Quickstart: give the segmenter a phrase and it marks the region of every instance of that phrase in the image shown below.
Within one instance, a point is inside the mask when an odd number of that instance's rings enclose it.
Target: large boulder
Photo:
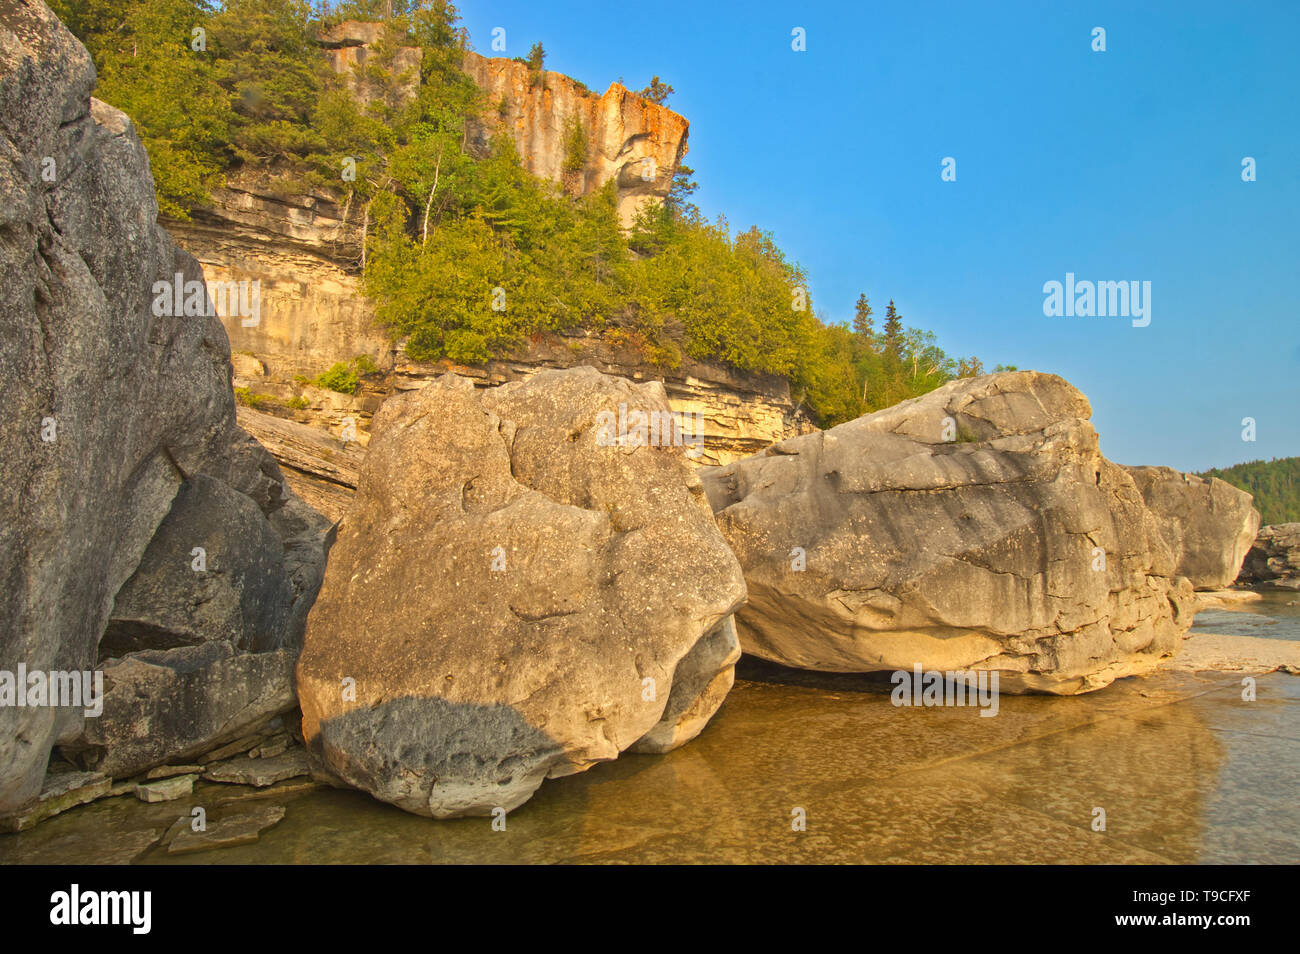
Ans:
[[[1238,582],[1249,584],[1264,584],[1291,589],[1300,589],[1300,523],[1288,523],[1262,527],[1245,559]]]
[[[101,663],[100,641],[125,583],[117,654],[169,652],[169,648],[224,644],[233,652],[293,644],[322,573],[324,520],[288,495],[275,460],[236,426],[227,336],[202,293],[202,270],[160,227],[146,154],[126,115],[89,97],[96,78],[88,53],[43,4],[29,0],[0,5],[0,293],[0,451],[7,477],[0,485],[0,576],[7,611],[0,615],[0,671],[88,671]],[[124,705],[141,714],[130,725],[114,724],[111,704],[89,730],[83,707],[0,706],[0,814],[37,798],[52,745],[64,743],[96,760],[95,737],[166,733],[165,726],[203,708],[204,679],[194,675],[183,706],[170,690]],[[190,592],[164,592],[171,580],[198,593],[206,584],[192,573],[186,528],[234,517],[233,506],[244,526],[258,526],[256,540],[206,554],[237,590],[267,567],[277,580],[271,606],[231,593],[245,615],[240,626],[257,631],[256,646],[225,629],[204,634],[202,620],[178,621]],[[197,282],[203,302],[197,315],[154,314],[155,282],[173,282],[178,273],[183,283]],[[200,520],[179,491],[191,481],[221,490]],[[176,515],[176,533],[145,557],[168,514]],[[258,711],[229,713],[222,732],[264,716]],[[256,568],[238,566],[255,551]],[[167,563],[183,550],[181,569]]]
[[[720,527],[744,568],[750,600],[736,617],[744,651],[793,667],[832,671],[912,670],[999,670],[1001,689],[1073,693],[1096,689],[1121,676],[1147,671],[1177,650],[1192,618],[1192,586],[1176,574],[1175,559],[1129,473],[1101,456],[1085,396],[1059,377],[1035,372],[1009,372],[951,382],[929,394],[816,434],[786,439],[755,456],[701,472]]]
[[[377,415],[352,507],[341,521],[319,598],[312,609],[297,673],[305,739],[317,770],[417,814],[446,817],[511,809],[529,798],[545,778],[573,774],[630,749],[663,752],[696,736],[725,698],[739,650],[730,616],[746,595],[741,569],[715,527],[702,487],[680,447],[622,439],[614,424],[621,412],[669,413],[662,385],[633,383],[583,368],[542,372],[526,381],[477,392],[468,379],[446,375],[421,390],[389,399]]]
[[[1126,468],[1155,517],[1162,535],[1177,559],[1176,573],[1187,577],[1197,590],[1219,589],[1229,585],[1236,579],[1259,528],[1260,516],[1252,504],[1252,496],[1218,478],[1205,479],[1164,467],[1140,466]]]

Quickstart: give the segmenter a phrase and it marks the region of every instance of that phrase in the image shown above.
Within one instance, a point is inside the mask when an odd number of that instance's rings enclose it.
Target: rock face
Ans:
[[[484,92],[487,106],[467,134],[471,148],[486,155],[493,132],[502,128],[512,137],[525,168],[534,175],[558,183],[577,196],[596,191],[612,180],[617,184],[619,217],[625,226],[631,225],[640,209],[667,196],[677,169],[687,151],[688,122],[676,112],[634,94],[620,83],[612,83],[603,95],[595,94],[579,81],[551,70],[535,76],[526,64],[507,57],[489,58],[467,50],[461,67]],[[407,81],[396,84],[398,101],[412,98],[418,92],[420,57],[418,48],[397,46],[385,51],[382,23],[348,20],[325,31],[320,40],[331,69],[345,78],[346,87],[356,99],[367,103],[381,92],[362,70],[376,64]],[[569,137],[575,125],[580,125],[585,143],[581,169],[570,170]]]
[[[337,440],[319,428],[241,407],[236,415],[240,425],[260,442],[279,462],[289,486],[307,503],[332,521],[337,521],[347,509],[356,487],[360,463],[364,456],[363,449],[355,442]]]
[[[1002,689],[1069,694],[1100,688],[1118,677],[1148,670],[1177,650],[1192,618],[1192,585],[1176,574],[1175,558],[1129,473],[1101,456],[1085,397],[1059,377],[1033,372],[1012,372],[955,381],[921,397],[822,432],[781,441],[759,455],[701,473],[719,524],[745,570],[750,600],[736,617],[744,651],[794,667],[832,671],[912,670],[1000,670]]]
[[[723,700],[738,651],[729,617],[746,595],[740,569],[715,526],[698,480],[679,447],[619,445],[607,429],[620,404],[647,412],[668,410],[659,384],[637,385],[586,368],[550,372],[487,391],[448,374],[422,390],[393,398],[380,410],[352,508],[341,523],[319,599],[311,611],[298,673],[304,737],[319,770],[414,813],[441,817],[509,810],[529,798],[544,779],[578,772],[631,748],[662,752],[696,736]]]
[[[376,63],[378,47],[382,46],[386,26],[380,22],[348,20],[325,30],[319,41],[325,52],[331,69],[345,78],[346,86],[352,95],[363,102],[369,102],[379,97],[381,90],[364,74],[367,66],[380,66],[405,80],[397,84],[397,96],[402,100],[413,98],[418,90],[421,64],[421,52],[418,47],[400,46],[394,47],[386,61],[381,56]]]
[[[1260,516],[1252,504],[1252,496],[1217,478],[1205,479],[1164,467],[1127,467],[1128,471],[1158,522],[1162,535],[1177,559],[1176,574],[1188,577],[1197,590],[1225,588],[1236,579],[1259,528]]]
[[[512,135],[525,168],[535,176],[566,184],[577,194],[593,193],[612,180],[617,184],[619,216],[625,227],[630,226],[640,209],[667,196],[677,169],[687,151],[688,121],[670,109],[641,98],[616,82],[600,97],[572,78],[552,71],[544,71],[542,82],[536,84],[527,65],[508,58],[486,58],[468,51],[462,67],[485,93],[490,109],[472,133],[482,150],[499,124]],[[568,134],[576,122],[585,130],[587,142],[584,166],[580,172],[566,173]]]
[[[1300,523],[1288,523],[1262,527],[1246,557],[1238,582],[1249,584],[1263,584],[1300,590]]]
[[[37,798],[52,745],[63,742],[99,771],[108,759],[100,739],[194,732],[180,721],[205,708],[211,690],[203,667],[268,655],[257,650],[293,644],[322,572],[324,521],[288,494],[274,460],[235,425],[227,338],[216,316],[155,314],[156,282],[203,282],[199,267],[160,227],[145,152],[124,114],[90,98],[95,73],[85,50],[42,3],[18,2],[0,7],[0,225],[0,419],[0,455],[7,473],[0,491],[0,573],[7,610],[0,618],[0,670],[85,671],[98,668],[101,636],[112,627],[117,663],[164,667],[192,687],[183,707],[163,682],[133,683],[142,696],[126,699],[125,683],[107,677],[103,715],[85,718],[82,707],[0,707],[0,814]],[[213,706],[211,731],[234,731],[250,714]],[[206,595],[213,594],[222,608],[184,625],[177,616]],[[216,541],[206,558],[219,580],[188,570],[201,539]],[[219,529],[227,522],[255,530],[255,540],[234,541]]]
[[[213,289],[220,282],[257,281],[261,301],[255,321],[240,315],[221,315],[236,360],[236,385],[280,408],[276,412],[328,432],[336,442],[351,433],[364,446],[373,414],[388,394],[418,388],[449,370],[487,386],[523,379],[540,370],[585,365],[635,380],[662,380],[675,411],[699,415],[704,447],[695,463],[721,464],[759,450],[778,439],[814,429],[809,415],[792,396],[788,382],[776,376],[737,374],[722,365],[686,360],[676,369],[653,366],[640,351],[581,331],[533,339],[516,357],[473,368],[411,361],[376,323],[372,305],[359,291],[361,221],[356,207],[344,208],[326,194],[284,195],[267,174],[241,169],[213,193],[213,204],[195,212],[191,221],[165,223],[180,245],[198,258]],[[602,97],[557,72],[545,73],[545,87],[535,86],[525,64],[468,53],[463,68],[485,89],[488,108],[468,132],[471,149],[485,150],[492,131],[502,125],[513,136],[526,169],[578,191],[598,189],[613,178],[618,181],[621,213],[627,221],[642,204],[664,198],[686,149],[688,122],[673,111],[641,99],[615,83]],[[345,20],[320,39],[333,70],[351,78],[354,65],[375,65],[382,25]],[[301,382],[364,353],[383,371],[353,397],[307,386]],[[319,473],[302,469],[302,455],[280,456],[281,442],[272,441],[271,451],[290,468],[288,479],[311,503],[337,509],[340,493],[329,467]],[[564,173],[565,134],[576,119],[588,130],[587,161],[582,173]],[[399,72],[414,67],[399,48],[392,63]],[[374,93],[359,79],[350,88],[363,101]],[[290,412],[284,405],[306,401],[308,408]]]

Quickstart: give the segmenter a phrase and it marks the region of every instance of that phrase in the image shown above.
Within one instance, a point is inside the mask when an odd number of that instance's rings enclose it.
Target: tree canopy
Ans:
[[[795,397],[828,425],[930,390],[956,375],[982,372],[978,359],[952,360],[928,332],[906,327],[891,300],[881,333],[875,332],[865,292],[859,299],[852,327],[828,322],[814,311],[807,274],[761,228],[733,231],[724,217],[708,222],[689,198],[697,187],[689,166],[676,169],[666,202],[645,207],[631,229],[620,228],[615,185],[582,196],[579,179],[586,162],[587,132],[578,121],[566,127],[564,167],[569,190],[525,172],[510,136],[499,128],[486,154],[469,148],[468,124],[496,114],[461,67],[468,40],[454,7],[440,0],[360,0],[315,4],[297,0],[52,0],[54,9],[86,45],[101,76],[97,95],[130,114],[149,153],[162,215],[183,219],[205,204],[226,176],[246,167],[268,173],[281,191],[329,191],[363,230],[362,285],[383,324],[414,358],[476,363],[517,351],[534,335],[584,327],[637,346],[649,362],[671,369],[689,357],[787,377]],[[350,79],[368,92],[364,105],[329,67],[318,41],[322,30],[348,17],[381,22],[380,38]],[[656,76],[640,94],[661,104],[674,90]],[[545,51],[538,41],[526,60],[537,82],[543,81]],[[400,72],[402,49],[419,48],[418,77]]]

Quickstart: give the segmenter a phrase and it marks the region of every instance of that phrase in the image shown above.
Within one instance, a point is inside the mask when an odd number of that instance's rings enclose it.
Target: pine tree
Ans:
[[[870,344],[874,336],[874,327],[872,319],[873,312],[865,293],[861,293],[857,301],[852,325],[854,333],[861,337],[865,343]]]
[[[667,97],[675,92],[672,86],[661,81],[660,76],[655,75],[648,86],[640,90],[637,95],[651,102],[665,106]]]
[[[903,341],[903,329],[901,318],[898,314],[893,300],[891,299],[887,307],[886,320],[884,324],[884,350],[886,355],[896,359],[901,357]]]
[[[526,62],[530,70],[534,72],[540,72],[544,69],[545,53],[543,45],[540,41],[533,44],[530,49]]]

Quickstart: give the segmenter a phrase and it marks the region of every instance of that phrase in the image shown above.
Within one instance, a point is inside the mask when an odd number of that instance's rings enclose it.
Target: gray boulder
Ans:
[[[632,748],[662,752],[694,738],[723,701],[739,651],[729,617],[746,596],[740,568],[718,532],[699,482],[680,447],[620,444],[606,426],[621,409],[668,412],[661,384],[640,385],[583,368],[542,372],[527,381],[480,392],[466,379],[447,375],[421,390],[390,399],[377,415],[352,507],[341,522],[319,598],[312,610],[297,672],[305,739],[317,770],[414,813],[443,817],[507,811],[529,798],[545,778],[577,773]]]
[[[263,606],[270,619],[252,625],[260,640],[289,645],[311,599],[322,571],[324,519],[305,511],[288,495],[275,461],[235,425],[228,340],[216,314],[154,315],[155,282],[202,282],[202,270],[161,230],[146,155],[125,114],[90,98],[96,75],[86,51],[41,3],[9,3],[0,8],[0,227],[0,448],[6,479],[0,483],[0,579],[6,594],[6,612],[0,616],[0,670],[85,671],[98,666],[100,641],[124,584],[141,573],[122,601],[132,618],[172,627],[181,592],[151,610],[140,601],[161,591],[146,579],[165,569],[140,565],[183,484],[207,478],[253,506],[237,505],[242,520],[257,512],[273,534],[258,533],[273,552],[261,555],[289,583],[294,607]],[[97,727],[85,731],[82,707],[0,707],[0,814],[36,799],[53,744],[89,751],[97,735],[146,735],[204,706],[205,683],[197,678],[188,684],[195,698],[157,697],[134,725],[114,725],[109,706]],[[168,636],[156,633],[136,643],[179,647],[143,651],[170,653],[222,644],[237,652],[227,633],[201,635],[191,623]],[[233,571],[231,556],[208,555]],[[215,511],[204,518],[213,526],[224,517]]]
[[[1229,585],[1236,579],[1259,528],[1260,516],[1252,504],[1252,496],[1218,478],[1205,479],[1164,467],[1139,466],[1126,468],[1156,519],[1162,535],[1177,559],[1177,574],[1188,577],[1197,590],[1218,589]]]
[[[252,500],[219,481],[200,474],[182,484],[167,515],[152,538],[136,570],[119,591],[99,648],[101,656],[114,657],[145,649],[165,649],[223,639],[239,650],[258,652],[277,648],[289,635],[287,623],[295,593],[284,569],[283,547],[272,526]]]
[[[1238,581],[1247,584],[1263,584],[1290,589],[1300,589],[1300,523],[1288,523],[1262,527],[1245,559]]]
[[[750,598],[735,619],[744,651],[793,667],[828,671],[999,670],[1001,689],[1069,694],[1096,689],[1121,676],[1147,671],[1177,650],[1192,618],[1192,591],[1129,473],[1101,456],[1085,397],[1059,377],[1035,372],[1012,372],[950,382],[934,392],[819,433],[784,440],[755,456],[701,472],[720,527],[744,568]]]

